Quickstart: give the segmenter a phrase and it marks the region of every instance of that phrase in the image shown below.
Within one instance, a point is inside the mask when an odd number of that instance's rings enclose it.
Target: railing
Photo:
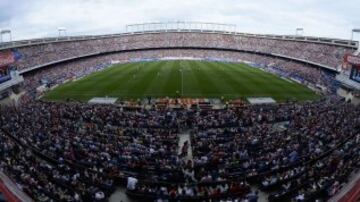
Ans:
[[[336,76],[336,80],[343,84],[343,85],[360,90],[360,82],[356,82],[356,81],[350,79],[348,75],[344,74],[340,74]]]
[[[17,75],[19,76],[12,77],[11,79],[0,84],[0,92],[9,88],[13,86],[23,82],[24,81],[23,76]]]
[[[33,201],[27,194],[20,190],[14,182],[6,175],[1,171],[0,172],[0,183],[2,183],[7,192],[8,197],[10,197],[9,200],[10,201],[18,201],[27,202],[31,202]]]

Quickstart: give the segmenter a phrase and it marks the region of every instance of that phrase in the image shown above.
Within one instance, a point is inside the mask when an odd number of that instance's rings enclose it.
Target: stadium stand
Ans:
[[[291,40],[275,39],[227,34],[191,33],[160,33],[127,35],[116,37],[100,39],[62,42],[43,43],[20,47],[16,49],[24,56],[17,63],[18,70],[23,70],[32,67],[68,58],[83,56],[89,54],[95,54],[122,51],[127,51],[139,49],[180,47],[183,48],[196,48],[229,49],[241,51],[249,51],[270,54],[276,54],[312,62],[328,66],[335,69],[340,64],[344,54],[353,52],[356,48],[349,46],[336,44],[320,43]]]
[[[349,176],[360,169],[360,107],[349,104],[333,94],[336,88],[335,74],[344,54],[353,52],[354,47],[347,45],[240,35],[208,33],[148,33],[60,42],[45,42],[15,46],[18,58],[13,65],[24,77],[25,94],[21,99],[21,106],[0,107],[0,169],[17,183],[18,187],[35,201],[106,201],[114,191],[116,186],[125,186],[128,179],[134,178],[127,191],[128,195],[145,201],[163,199],[187,201],[211,200],[243,200],[256,201],[258,193],[254,186],[269,194],[268,201],[304,201],[325,200],[335,195],[348,180]],[[145,58],[188,57],[238,62],[243,61],[250,62],[267,71],[289,76],[310,84],[327,87],[327,96],[321,100],[312,102],[251,106],[240,102],[238,106],[218,110],[208,109],[169,109],[165,107],[148,109],[127,107],[116,105],[101,105],[73,102],[59,103],[35,101],[41,94],[36,89],[43,84],[50,86],[61,84],[66,80],[79,78],[108,67],[114,60],[123,63]],[[178,153],[179,132],[188,130],[191,138]],[[186,158],[188,145],[192,145],[192,158]]]
[[[182,190],[170,195],[169,191],[184,183],[197,183],[192,186],[182,187],[191,191],[184,191],[184,196],[206,196],[211,198],[230,197],[243,197],[250,190],[229,196],[226,191],[241,179],[264,186],[264,190],[280,187],[280,194],[273,196],[277,202],[281,198],[291,198],[298,194],[322,193],[321,197],[328,197],[336,193],[333,186],[339,186],[358,165],[359,125],[359,108],[348,104],[340,104],[336,99],[302,105],[294,104],[275,106],[268,109],[261,107],[246,107],[238,111],[229,110],[223,111],[209,111],[199,114],[194,111],[168,111],[120,112],[115,106],[103,106],[80,104],[33,103],[19,109],[6,108],[2,113],[2,145],[8,148],[3,155],[8,161],[2,162],[2,168],[19,183],[28,194],[35,199],[52,198],[78,198],[87,199],[96,198],[97,193],[107,196],[113,189],[113,183],[109,176],[120,181],[129,174],[143,180],[136,193],[148,197],[182,197]],[[176,134],[180,127],[199,128],[194,131],[194,155],[193,164],[176,158],[177,138]],[[273,123],[289,121],[288,130],[281,132],[271,130]],[[37,160],[32,154],[31,149],[51,159],[52,165]],[[296,187],[306,187],[309,177],[314,177],[312,190],[300,190]],[[40,189],[31,189],[31,184],[40,182],[44,186]],[[329,166],[329,172],[325,172],[324,165]]]

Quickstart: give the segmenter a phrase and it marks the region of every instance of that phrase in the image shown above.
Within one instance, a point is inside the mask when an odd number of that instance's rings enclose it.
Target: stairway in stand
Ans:
[[[182,150],[186,149],[187,151],[185,156],[182,157],[186,160],[193,160],[192,149],[190,135],[189,133],[181,133],[183,134],[179,134],[178,150],[178,154],[180,155],[184,152],[186,152]]]

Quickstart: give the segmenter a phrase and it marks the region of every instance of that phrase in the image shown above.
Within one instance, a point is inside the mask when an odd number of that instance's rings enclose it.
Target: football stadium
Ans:
[[[106,34],[66,34],[66,28],[58,28],[59,36],[27,38],[19,40],[13,39],[13,30],[1,28],[0,62],[0,201],[80,201],[108,202],[159,201],[216,201],[231,202],[326,201],[357,202],[360,198],[360,64],[359,42],[354,38],[360,31],[354,28],[350,39],[303,35],[303,28],[296,28],[296,34],[267,34],[245,33],[236,24],[190,21],[165,21],[156,23],[126,24],[123,32]]]

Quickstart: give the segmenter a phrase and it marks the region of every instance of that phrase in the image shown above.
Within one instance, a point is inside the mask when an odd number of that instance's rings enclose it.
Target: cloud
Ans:
[[[66,27],[69,34],[93,34],[123,32],[126,24],[149,22],[159,22],[179,20],[213,22],[236,24],[238,32],[285,34],[293,34],[296,27],[303,27],[306,35],[334,37],[348,39],[350,35],[350,30],[355,27],[360,27],[360,21],[357,15],[360,5],[356,0],[341,1],[327,0],[247,0],[160,0],[119,0],[115,1],[109,0],[34,0],[30,1],[26,0],[1,0],[0,5],[0,28],[11,28],[15,39],[51,36],[57,36],[57,27]]]

